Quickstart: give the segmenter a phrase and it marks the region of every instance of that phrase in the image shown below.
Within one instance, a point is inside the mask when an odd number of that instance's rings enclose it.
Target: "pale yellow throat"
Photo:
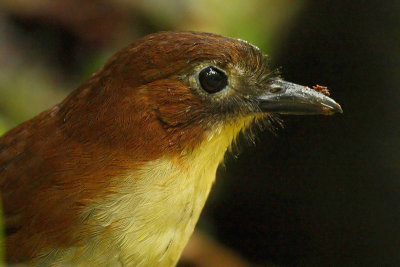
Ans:
[[[252,122],[252,117],[230,124],[216,127],[208,133],[206,140],[193,151],[185,151],[178,159],[165,156],[150,162],[123,179],[118,191],[103,201],[94,209],[90,209],[90,219],[89,224],[96,225],[99,235],[93,237],[86,248],[76,248],[64,254],[60,262],[84,266],[108,263],[112,266],[174,266],[191,235],[207,198],[215,178],[217,167],[222,161],[225,153],[240,131],[248,126]]]

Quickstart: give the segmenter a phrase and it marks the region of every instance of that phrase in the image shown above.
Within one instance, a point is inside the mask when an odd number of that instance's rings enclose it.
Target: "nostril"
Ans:
[[[269,89],[269,92],[272,93],[278,93],[282,91],[284,89],[281,87],[273,87]]]

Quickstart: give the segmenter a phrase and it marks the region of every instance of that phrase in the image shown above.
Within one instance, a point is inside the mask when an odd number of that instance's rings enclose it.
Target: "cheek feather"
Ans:
[[[178,147],[181,151],[184,147],[192,148],[196,147],[206,133],[212,125],[212,117],[209,113],[209,108],[206,103],[193,94],[188,86],[178,81],[166,79],[154,82],[145,86],[141,89],[147,100],[149,107],[159,123],[167,133],[168,137],[168,143],[172,146]]]

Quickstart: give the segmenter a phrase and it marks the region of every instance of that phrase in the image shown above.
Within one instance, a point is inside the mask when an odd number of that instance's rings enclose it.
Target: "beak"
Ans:
[[[269,91],[263,94],[258,97],[260,107],[263,112],[298,115],[314,115],[318,114],[327,115],[331,115],[335,113],[343,113],[341,106],[329,97],[310,88],[278,79],[272,84]]]

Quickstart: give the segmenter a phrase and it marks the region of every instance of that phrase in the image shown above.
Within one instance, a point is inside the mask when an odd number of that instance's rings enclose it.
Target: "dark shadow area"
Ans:
[[[344,114],[331,117],[283,117],[285,128],[279,131],[277,138],[266,132],[255,147],[247,147],[238,159],[228,159],[226,170],[220,173],[226,178],[217,182],[217,187],[227,187],[231,189],[218,189],[226,194],[218,204],[214,203],[207,208],[213,215],[219,236],[225,243],[241,252],[252,261],[261,263],[271,261],[286,266],[398,266],[400,262],[400,147],[399,143],[400,131],[400,68],[400,3],[396,1],[379,2],[375,1],[312,1],[295,21],[286,40],[280,46],[279,55],[275,56],[275,66],[283,66],[283,76],[290,81],[311,86],[317,83],[330,87],[333,97],[343,106]]]

